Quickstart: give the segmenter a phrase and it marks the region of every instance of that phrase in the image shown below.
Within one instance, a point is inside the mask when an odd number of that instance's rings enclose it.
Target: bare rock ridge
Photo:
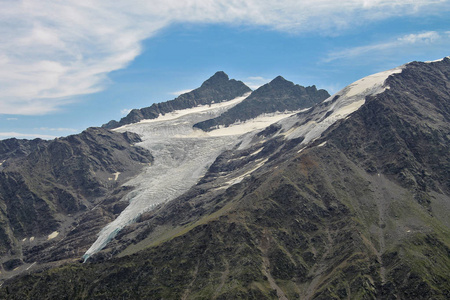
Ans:
[[[156,103],[148,107],[140,109],[133,109],[126,117],[122,118],[119,122],[115,121],[111,121],[101,127],[103,127],[111,129],[119,127],[124,125],[138,122],[144,119],[154,119],[161,115],[177,110],[195,107],[199,105],[208,105],[215,102],[230,100],[243,95],[244,94],[252,90],[242,82],[231,79],[223,71],[219,71],[206,81],[198,88],[190,92],[183,94],[172,100],[160,103]]]
[[[317,90],[316,86],[306,87],[300,86],[288,81],[279,75],[269,83],[262,86],[256,90],[248,97],[243,101],[234,107],[225,112],[218,117],[195,124],[194,127],[199,128],[205,131],[209,131],[220,126],[228,126],[239,121],[244,121],[255,118],[260,115],[267,113],[271,113],[287,111],[293,111],[311,107],[315,104],[324,100],[330,96],[328,92],[324,90]]]

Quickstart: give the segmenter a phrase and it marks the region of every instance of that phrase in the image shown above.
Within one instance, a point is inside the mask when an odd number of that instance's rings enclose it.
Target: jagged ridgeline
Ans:
[[[208,105],[214,103],[233,99],[251,91],[243,82],[232,79],[230,80],[227,74],[222,71],[219,71],[206,81],[198,88],[190,92],[181,95],[173,100],[160,103],[156,103],[150,106],[140,109],[134,109],[125,117],[118,122],[113,120],[102,126],[110,129],[119,127],[124,125],[138,122],[144,119],[154,119],[161,115],[163,115],[178,110],[195,107],[199,105]]]
[[[228,126],[237,122],[243,122],[257,117],[266,113],[270,113],[288,111],[294,111],[311,107],[315,104],[324,100],[330,96],[328,92],[322,89],[318,91],[315,86],[305,87],[298,85],[286,80],[283,77],[279,76],[269,83],[262,86],[256,90],[242,102],[215,118],[200,122],[193,126],[199,128],[205,131],[209,131],[222,126]]]
[[[9,260],[2,270],[23,270],[22,274],[4,282],[0,290],[0,298],[11,299],[368,299],[450,299],[450,66],[450,58],[430,63],[415,62],[361,79],[307,110],[290,114],[268,127],[241,134],[231,135],[223,125],[205,132],[191,128],[202,118],[190,111],[176,119],[142,122],[125,126],[115,131],[130,130],[141,133],[139,146],[151,149],[154,158],[148,171],[166,164],[165,172],[139,173],[149,183],[160,175],[163,180],[155,181],[168,188],[151,196],[176,192],[176,197],[140,214],[133,223],[129,223],[102,249],[97,249],[85,263],[66,263],[60,266],[48,264],[39,269],[42,260],[37,256],[17,261]],[[118,204],[126,193],[120,183],[99,209],[92,209],[91,214],[100,220],[116,217],[107,207]],[[40,147],[40,143],[20,144],[21,151],[14,151],[15,140],[0,148],[16,157]],[[196,173],[201,174],[185,191],[169,184],[191,179]],[[87,228],[80,223],[72,234],[80,239]],[[190,154],[198,153],[213,160],[210,164]],[[209,113],[218,117],[225,113],[211,106]],[[54,248],[67,252],[66,244],[53,243]],[[227,146],[224,151],[217,146],[218,141]],[[233,127],[245,126],[234,121]],[[6,158],[8,169],[11,158]],[[177,177],[180,172],[188,177]],[[25,268],[15,265],[26,263]]]

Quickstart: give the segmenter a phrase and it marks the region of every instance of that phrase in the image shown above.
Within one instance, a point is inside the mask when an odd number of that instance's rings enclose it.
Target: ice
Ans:
[[[85,260],[100,250],[123,228],[134,221],[143,213],[162,203],[172,200],[181,195],[198,182],[201,177],[206,173],[207,169],[224,150],[229,149],[241,141],[243,135],[255,130],[261,129],[281,119],[293,114],[293,112],[277,113],[261,116],[251,120],[208,132],[192,128],[195,123],[218,116],[224,111],[241,102],[247,95],[232,100],[175,112],[152,120],[144,120],[138,123],[126,125],[115,130],[121,132],[130,131],[141,135],[142,142],[135,145],[146,148],[151,152],[155,159],[153,164],[147,165],[141,173],[129,181],[125,185],[134,187],[133,191],[126,195],[125,200],[129,201],[129,205],[116,219],[101,230],[97,239],[84,255]]]
[[[402,72],[403,66],[394,69],[374,74],[361,79],[351,84],[345,88],[340,92],[343,97],[352,98],[350,97],[359,96],[374,95],[382,92],[388,87],[383,85],[385,81],[390,75]]]

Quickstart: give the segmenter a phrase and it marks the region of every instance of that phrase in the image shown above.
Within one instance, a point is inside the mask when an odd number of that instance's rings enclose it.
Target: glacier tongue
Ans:
[[[143,172],[124,184],[135,188],[126,197],[129,203],[125,210],[112,222],[102,229],[97,239],[82,258],[86,260],[92,255],[102,249],[123,228],[134,221],[143,213],[152,209],[157,205],[176,198],[181,195],[194,185],[206,172],[208,167],[213,163],[217,156],[225,150],[231,148],[242,140],[242,136],[251,131],[264,128],[277,121],[293,113],[280,113],[266,116],[225,129],[221,129],[208,133],[192,128],[195,123],[217,116],[246,98],[248,94],[230,101],[178,111],[153,120],[144,120],[138,123],[128,125],[115,129],[120,132],[130,131],[141,135],[142,142],[136,145],[150,150],[155,159],[153,164],[145,168]]]

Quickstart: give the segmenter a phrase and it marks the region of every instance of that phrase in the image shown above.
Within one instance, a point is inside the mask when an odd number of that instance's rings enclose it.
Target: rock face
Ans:
[[[219,102],[233,99],[251,91],[243,82],[230,79],[224,72],[219,71],[206,81],[198,88],[190,92],[181,95],[173,100],[161,103],[156,103],[149,107],[138,109],[134,109],[125,117],[118,122],[116,121],[112,121],[102,126],[106,128],[116,128],[124,125],[138,122],[144,119],[154,119],[161,115],[172,112],[172,111],[195,107],[199,105],[208,105],[215,102]]]
[[[253,92],[250,96],[240,103],[218,117],[195,124],[194,127],[199,128],[205,131],[209,131],[220,126],[228,126],[239,121],[244,121],[255,118],[260,115],[267,113],[290,111],[294,111],[311,107],[315,104],[324,100],[330,96],[326,90],[317,90],[315,86],[307,87],[300,86],[286,80],[283,77],[279,76],[269,83],[262,86]]]
[[[74,246],[69,247],[66,242],[81,226],[93,227],[92,238],[95,238],[95,229],[107,222],[107,215],[114,217],[114,210],[104,203],[113,198],[112,194],[128,178],[138,173],[144,164],[152,163],[153,158],[147,150],[131,145],[141,140],[136,134],[126,133],[122,134],[99,128],[90,128],[80,134],[49,141],[35,140],[31,141],[7,140],[1,142],[3,163],[0,167],[0,221],[0,245],[1,261],[5,271],[11,271],[11,262],[25,264],[37,261],[50,261],[74,256]],[[111,211],[105,214],[106,219],[94,220],[96,212],[91,211],[94,206]],[[89,233],[76,242],[82,248],[89,246]],[[55,249],[55,240],[61,248]],[[1,275],[8,276],[3,270]],[[54,251],[60,252],[57,256]]]
[[[444,299],[450,298],[450,225],[448,217],[450,213],[450,58],[431,63],[410,63],[383,80],[374,93],[363,93],[363,87],[371,90],[372,86],[353,85],[309,110],[298,114],[251,135],[234,148],[219,155],[198,184],[179,197],[144,214],[133,224],[122,230],[108,246],[84,264],[71,264],[16,278],[5,283],[0,291],[0,297],[7,299],[61,298],[68,295],[72,298],[137,299],[149,298],[164,299]],[[20,262],[10,259],[3,269],[14,269]]]

